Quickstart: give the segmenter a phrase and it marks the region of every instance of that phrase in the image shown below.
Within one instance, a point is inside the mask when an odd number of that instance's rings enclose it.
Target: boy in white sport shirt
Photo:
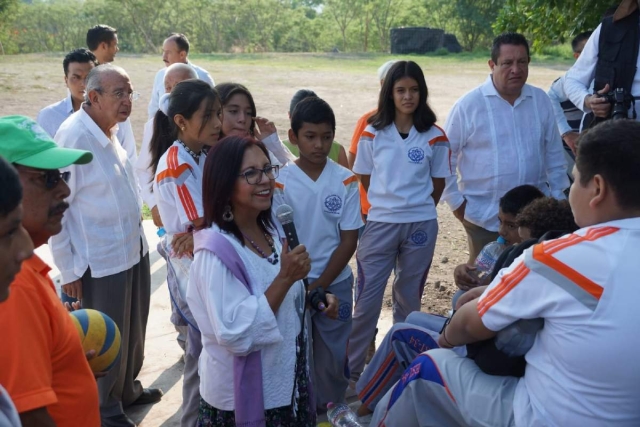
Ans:
[[[292,207],[300,243],[307,247],[312,263],[309,279],[312,289],[319,286],[336,295],[340,302],[338,319],[332,320],[316,312],[312,313],[314,377],[313,381],[318,409],[325,409],[328,402],[343,402],[349,378],[346,365],[346,348],[351,329],[353,275],[348,264],[357,246],[358,230],[362,225],[357,178],[348,170],[327,158],[335,135],[335,116],[329,105],[318,97],[311,97],[300,102],[292,113],[289,140],[300,149],[300,157],[282,169],[277,179],[272,210],[285,203]]]
[[[631,427],[640,425],[640,407],[638,403],[638,385],[640,377],[637,361],[640,343],[636,338],[640,315],[637,309],[640,295],[637,279],[640,274],[637,249],[640,245],[640,146],[637,136],[640,132],[640,123],[629,120],[604,122],[580,136],[574,170],[575,181],[572,185],[569,198],[575,221],[582,228],[573,234],[533,246],[500,273],[486,289],[475,288],[442,331],[438,343],[443,349],[427,351],[416,358],[393,389],[389,391],[376,407],[371,426],[442,426],[446,425],[530,427],[534,426]],[[527,364],[523,378],[485,375],[472,360],[463,358],[446,349],[490,338],[520,319],[544,319],[544,327],[538,332],[532,347],[525,356]]]

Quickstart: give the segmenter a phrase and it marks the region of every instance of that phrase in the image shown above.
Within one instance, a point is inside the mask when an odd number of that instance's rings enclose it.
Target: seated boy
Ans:
[[[363,403],[357,411],[363,422],[367,421],[366,415],[373,413],[377,403],[395,383],[417,355],[427,350],[439,347],[437,342],[446,317],[420,312],[413,312],[407,318],[405,322],[394,325],[384,339],[369,366],[363,374],[356,387],[359,398]],[[501,215],[501,223],[509,225],[503,234],[513,243],[498,260],[490,277],[495,278],[501,269],[507,267],[526,249],[550,232],[560,235],[575,231],[577,227],[573,220],[573,215],[567,201],[561,201],[548,197],[541,197],[533,200],[521,210],[517,217]],[[494,353],[485,354],[486,349],[459,347],[454,348],[455,353],[475,359],[478,364],[488,364],[487,369],[518,370],[524,366],[524,359],[508,360]],[[527,188],[517,187],[505,195],[501,203],[502,209],[512,209],[516,200],[522,200],[513,196],[524,193]],[[518,225],[520,231],[527,234],[527,241],[520,243],[521,237],[516,237],[513,232],[514,228],[518,231]],[[458,300],[458,308],[466,301],[473,299],[466,295]],[[479,350],[483,353],[478,357]]]
[[[314,378],[314,386],[318,410],[324,410],[328,402],[344,402],[349,377],[346,368],[346,349],[351,327],[353,275],[348,264],[357,247],[358,229],[362,226],[357,179],[349,170],[328,159],[335,132],[335,116],[329,105],[318,97],[311,97],[300,102],[293,111],[288,139],[299,148],[300,157],[282,169],[276,182],[272,210],[285,203],[292,207],[300,243],[307,247],[312,261],[309,277],[312,289],[319,286],[336,295],[340,301],[338,320],[332,320],[317,313],[312,313],[312,327]]]
[[[531,247],[508,268],[503,270],[486,289],[475,289],[469,292],[482,295],[462,305],[440,336],[438,343],[443,349],[431,350],[416,357],[397,383],[378,404],[371,425],[414,427],[461,425],[523,426],[544,425],[595,427],[612,425],[628,427],[640,425],[637,385],[640,381],[640,370],[635,369],[640,342],[628,338],[636,335],[640,316],[637,306],[640,299],[640,289],[636,284],[640,271],[637,255],[640,239],[640,150],[636,135],[640,134],[640,123],[630,120],[604,122],[580,136],[572,186],[569,199],[576,224],[582,228],[573,234]],[[542,318],[545,325],[538,333],[531,349],[526,355],[527,367],[523,377],[493,376],[483,373],[476,364],[445,349],[493,338],[501,330],[520,320]]]
[[[499,233],[506,241],[508,246],[520,243],[521,240],[518,233],[518,227],[516,223],[516,218],[523,208],[536,199],[544,197],[544,194],[537,188],[531,185],[521,185],[510,190],[499,200],[499,212],[498,216],[500,223]],[[457,299],[465,292],[470,289],[488,283],[480,283],[475,275],[471,272],[475,271],[475,266],[466,264],[460,264],[454,270],[454,281],[459,289],[454,295],[452,299],[452,306],[455,307]]]

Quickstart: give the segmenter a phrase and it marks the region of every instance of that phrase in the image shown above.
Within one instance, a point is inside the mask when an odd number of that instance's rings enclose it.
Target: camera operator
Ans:
[[[640,75],[637,71],[638,67],[638,48],[640,40],[640,0],[623,0],[612,16],[606,17],[593,33],[584,48],[582,54],[566,76],[564,89],[570,100],[585,113],[589,113],[585,119],[583,128],[612,117],[612,105],[617,104],[617,110],[619,114],[622,106],[627,110],[633,105],[632,95],[640,93]],[[593,80],[595,93],[590,93],[589,88]],[[627,112],[627,117],[636,118],[635,107],[632,115]]]

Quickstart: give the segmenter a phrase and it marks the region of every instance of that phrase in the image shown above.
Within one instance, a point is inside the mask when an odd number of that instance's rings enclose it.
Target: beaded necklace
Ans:
[[[278,263],[279,257],[276,251],[274,243],[272,238],[268,234],[264,233],[264,236],[269,246],[272,251],[272,255],[268,256],[253,240],[243,233],[241,232],[243,236],[263,258],[273,265],[275,265]]]
[[[178,139],[177,142],[178,142],[184,147],[188,154],[190,154],[196,161],[197,162],[199,161],[200,153],[196,153],[192,150],[182,141]]]

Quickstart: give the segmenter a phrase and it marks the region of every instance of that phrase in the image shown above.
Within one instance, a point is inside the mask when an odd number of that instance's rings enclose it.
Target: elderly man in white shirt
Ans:
[[[79,109],[84,100],[85,82],[86,78],[89,73],[98,63],[95,55],[87,49],[83,48],[79,48],[68,53],[63,60],[63,67],[65,75],[65,84],[68,89],[68,93],[67,97],[60,101],[43,108],[39,113],[36,120],[39,125],[53,138],[63,122]],[[134,162],[136,158],[136,144],[130,121],[128,120],[120,124],[118,131],[118,139],[125,149],[130,160]]]
[[[63,221],[63,232],[51,238],[50,243],[54,261],[61,273],[63,288],[78,296],[84,307],[102,311],[113,319],[120,329],[122,340],[120,360],[98,384],[100,395],[102,426],[132,426],[136,425],[124,414],[123,408],[133,404],[155,403],[161,399],[162,391],[155,389],[144,389],[136,377],[143,364],[145,336],[150,300],[150,270],[147,244],[141,222],[141,202],[133,167],[116,136],[115,127],[130,116],[134,94],[129,78],[123,69],[107,64],[95,68],[88,74],[85,104],[64,123],[56,134],[56,142],[63,147],[83,149],[93,153],[94,160],[90,166],[79,167],[71,166],[69,210]]]
[[[457,177],[448,178],[443,198],[463,224],[467,233],[469,246],[469,263],[472,263],[485,245],[497,239],[499,226],[498,212],[499,199],[509,190],[519,185],[530,184],[556,198],[565,198],[563,192],[569,185],[561,139],[557,128],[551,103],[545,92],[526,83],[530,58],[528,44],[524,36],[514,33],[505,33],[495,38],[489,63],[492,72],[485,83],[468,93],[456,102],[448,117],[445,128],[452,149],[451,166],[457,169]]]
[[[214,86],[215,82],[209,73],[202,68],[190,62],[187,57],[189,52],[190,46],[188,39],[184,34],[174,33],[165,40],[163,44],[163,52],[162,59],[166,67],[176,63],[183,63],[188,65],[193,68],[196,73],[198,78]],[[167,68],[163,68],[157,72],[154,81],[151,98],[148,108],[149,119],[153,118],[159,107],[159,100],[162,95],[166,93],[164,79]]]
[[[151,159],[151,154],[149,150],[149,146],[153,133],[155,113],[144,126],[143,138],[139,155],[135,164],[135,169],[138,179],[140,185],[142,198],[151,211],[154,224],[158,227],[162,227],[162,221],[158,212],[156,198],[152,191],[153,183],[153,173],[150,167]],[[164,93],[170,93],[173,88],[176,84],[185,80],[198,78],[197,74],[193,67],[183,63],[175,63],[166,68],[163,85],[164,89]]]

